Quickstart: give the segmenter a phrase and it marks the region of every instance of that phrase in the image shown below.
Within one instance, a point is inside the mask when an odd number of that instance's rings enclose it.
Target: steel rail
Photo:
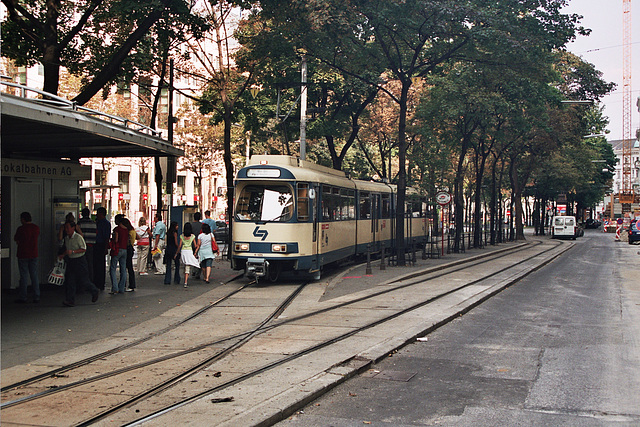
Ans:
[[[239,333],[231,336],[200,344],[191,348],[119,369],[80,380],[0,404],[0,408],[6,408],[67,390],[79,386],[111,377],[193,353],[214,345],[237,339],[243,340],[256,331],[265,332],[281,325],[299,320],[363,301],[410,286],[421,281],[403,284],[333,306],[288,319],[282,321],[265,328],[266,321],[256,329]],[[37,376],[32,378],[32,381],[26,380],[21,383],[16,383],[20,386],[33,383],[41,379],[48,378],[84,365],[147,341],[152,338],[176,328],[204,312],[255,282],[253,282],[204,307],[182,320],[149,336],[80,361]],[[540,242],[534,242],[520,245],[514,248],[510,247],[469,259],[460,260],[445,267],[440,266],[428,269],[420,273],[415,273],[395,280],[389,283],[393,283],[439,271],[438,275],[432,275],[430,279],[435,278],[477,265],[502,257],[506,251],[511,254],[542,244]],[[217,353],[211,358],[219,358]],[[278,316],[270,316],[271,319]]]
[[[182,319],[160,330],[153,332],[146,336],[130,342],[63,366],[14,383],[1,388],[0,392],[5,392],[46,379],[91,363],[95,361],[122,351],[150,340],[174,329],[197,317],[231,297],[256,283],[257,282],[253,281],[246,284],[211,303],[201,308]],[[0,403],[0,408],[3,408],[12,402]],[[235,277],[224,283],[227,284],[239,278]]]
[[[223,390],[250,378],[254,377],[276,367],[304,356],[344,340],[361,332],[377,326],[435,302],[445,297],[482,282],[542,255],[557,248],[556,246],[533,255],[507,267],[498,270],[488,275],[442,293],[365,325],[317,344],[281,359],[267,364],[250,372],[241,375],[231,380],[170,405],[124,425],[128,427],[137,426],[202,398],[210,394]],[[284,324],[309,317],[327,311],[327,308],[313,313],[300,316],[286,320],[265,330],[270,330]],[[553,257],[522,276],[512,281],[508,286],[513,284],[550,262],[560,255],[563,251]],[[439,322],[427,329],[427,334],[452,320],[456,315]],[[474,303],[463,312],[469,311],[494,294],[492,294]],[[351,301],[339,305],[344,306],[358,301]],[[394,288],[396,290],[407,285]],[[90,425],[84,423],[80,425]],[[574,246],[570,245],[568,249]]]

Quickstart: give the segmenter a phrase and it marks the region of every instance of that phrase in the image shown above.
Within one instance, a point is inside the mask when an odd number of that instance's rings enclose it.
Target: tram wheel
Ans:
[[[281,272],[281,265],[279,264],[273,264],[269,266],[268,275],[268,280],[271,282],[275,282],[278,280],[280,272]]]

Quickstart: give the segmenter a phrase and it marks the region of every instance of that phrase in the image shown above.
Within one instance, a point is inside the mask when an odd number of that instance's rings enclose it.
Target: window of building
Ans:
[[[26,67],[22,66],[18,67],[17,66],[16,80],[15,78],[16,83],[23,84],[21,85],[26,85],[27,83],[27,71]]]
[[[177,194],[182,195],[186,194],[186,176],[182,175],[178,175],[177,178]]]
[[[118,178],[119,192],[124,194],[125,193],[129,193],[129,184],[130,172],[126,171],[119,171],[118,174]]]
[[[140,172],[139,178],[140,192],[143,194],[148,194],[149,190],[149,178],[148,173],[142,172]]]
[[[101,186],[106,185],[106,172],[105,174],[103,170],[96,169],[95,171],[94,169],[94,181],[96,186]]]
[[[131,94],[130,85],[121,81],[117,83],[117,94],[122,95],[122,97],[126,99],[130,99],[131,98]]]

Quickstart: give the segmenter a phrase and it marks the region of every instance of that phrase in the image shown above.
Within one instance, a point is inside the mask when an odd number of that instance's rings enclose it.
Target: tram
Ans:
[[[248,165],[238,172],[235,181],[235,195],[231,249],[232,267],[237,270],[244,270],[248,277],[255,278],[265,277],[274,282],[284,270],[309,274],[318,280],[324,265],[366,253],[368,248],[373,253],[381,251],[382,247],[391,247],[395,234],[396,187],[390,184],[350,179],[345,173],[291,156],[252,156]],[[407,189],[405,236],[408,245],[414,238],[417,244],[425,244],[428,232],[426,199],[412,189]]]

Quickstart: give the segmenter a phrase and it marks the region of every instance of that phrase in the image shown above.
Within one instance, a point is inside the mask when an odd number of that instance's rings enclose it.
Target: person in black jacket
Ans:
[[[165,255],[166,265],[166,269],[164,283],[168,285],[171,284],[171,266],[173,261],[175,265],[174,282],[176,284],[180,284],[180,257],[175,257],[178,247],[179,242],[178,227],[178,222],[172,221],[167,231]]]

